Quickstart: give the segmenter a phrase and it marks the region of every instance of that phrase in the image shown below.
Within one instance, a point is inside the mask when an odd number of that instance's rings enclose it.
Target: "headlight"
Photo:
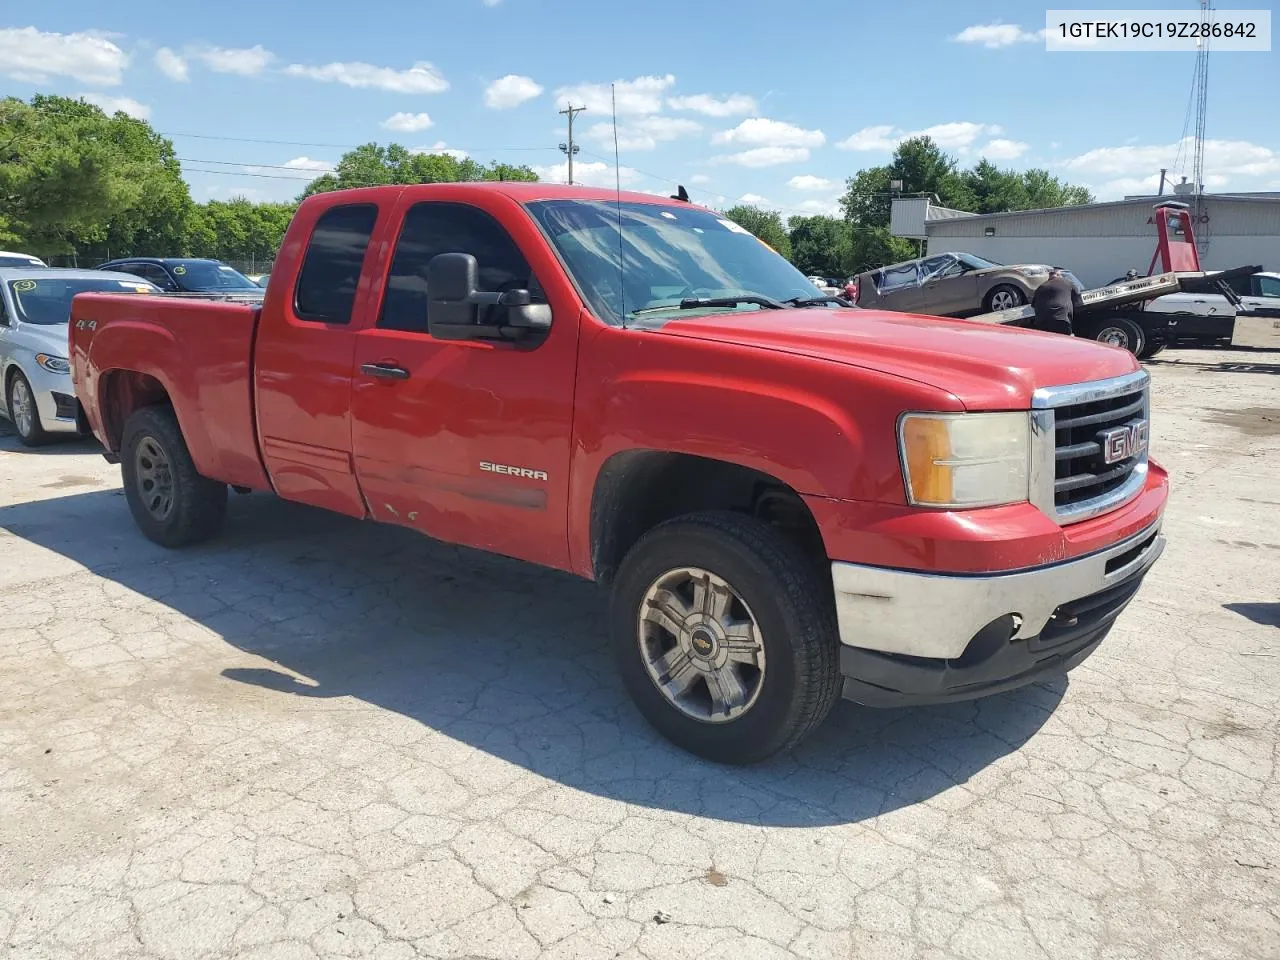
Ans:
[[[1029,497],[1031,419],[1028,412],[907,414],[899,422],[899,443],[908,500],[913,505],[944,508],[979,507],[1028,501]]]
[[[70,366],[67,359],[45,354],[37,354],[35,359],[41,367],[50,372],[58,374],[68,374],[70,371]]]
[[[1041,276],[1047,276],[1049,272],[1048,268],[1035,266],[1023,266],[1016,268],[1017,272],[1024,276],[1032,277]]]

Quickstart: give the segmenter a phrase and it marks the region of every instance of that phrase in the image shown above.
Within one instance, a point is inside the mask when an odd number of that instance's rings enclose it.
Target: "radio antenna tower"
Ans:
[[[1197,223],[1197,238],[1203,235],[1205,244],[1208,238],[1208,231],[1202,229],[1202,217],[1205,213],[1204,190],[1204,173],[1208,70],[1209,62],[1209,30],[1202,30],[1198,44],[1195,78],[1196,96],[1196,120],[1193,162],[1193,182],[1195,218]],[[1201,23],[1206,24],[1211,18],[1210,0],[1200,0]]]

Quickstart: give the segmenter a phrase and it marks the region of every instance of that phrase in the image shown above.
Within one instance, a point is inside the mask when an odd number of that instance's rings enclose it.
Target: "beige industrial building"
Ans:
[[[1103,285],[1133,268],[1145,275],[1156,246],[1156,229],[1151,219],[1156,197],[1134,197],[1119,201],[1037,210],[978,215],[938,206],[925,197],[893,200],[890,228],[893,235],[927,241],[928,253],[965,252],[1003,263],[1046,263],[1070,269],[1088,288]],[[1202,199],[1202,213],[1195,227],[1202,266],[1208,270],[1260,264],[1265,270],[1280,271],[1280,192],[1266,193],[1206,194]],[[1193,200],[1184,195],[1165,200]]]

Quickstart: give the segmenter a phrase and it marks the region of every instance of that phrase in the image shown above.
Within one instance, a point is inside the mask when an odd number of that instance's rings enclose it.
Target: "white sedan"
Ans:
[[[69,360],[69,322],[72,298],[81,292],[160,293],[158,287],[135,276],[98,271],[51,268],[0,268],[0,383],[3,387],[0,413],[12,422],[22,443],[33,447],[48,441],[53,434],[74,434],[80,431],[79,406],[74,393]]]

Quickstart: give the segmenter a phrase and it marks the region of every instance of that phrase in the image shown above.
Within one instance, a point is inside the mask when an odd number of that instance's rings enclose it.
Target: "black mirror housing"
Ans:
[[[476,258],[466,253],[445,253],[433,257],[428,265],[428,331],[434,338],[450,340],[471,339],[477,336],[477,307],[473,300],[476,290],[478,271]]]
[[[551,309],[546,303],[534,303],[528,289],[514,289],[499,293],[482,292],[478,290],[478,265],[474,256],[463,253],[446,253],[435,256],[428,265],[428,331],[435,338],[452,340],[473,339],[516,340],[545,332],[551,326]],[[504,317],[501,323],[479,323],[479,306],[496,306]]]

